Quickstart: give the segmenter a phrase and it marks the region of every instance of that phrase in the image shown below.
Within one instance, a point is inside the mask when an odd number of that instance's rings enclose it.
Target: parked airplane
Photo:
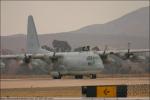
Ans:
[[[51,72],[50,73],[54,79],[60,79],[62,76],[67,75],[71,75],[75,76],[76,79],[83,78],[84,75],[88,75],[89,76],[93,79],[96,78],[96,74],[100,73],[104,68],[103,60],[107,59],[107,54],[112,53],[126,53],[130,56],[132,53],[137,52],[149,52],[149,50],[148,49],[136,50],[114,50],[107,50],[106,52],[107,47],[104,51],[99,51],[95,52],[93,51],[75,52],[61,52],[55,53],[57,52],[52,52],[42,49],[39,42],[36,29],[33,18],[32,16],[28,16],[27,42],[27,53],[23,54],[13,55],[1,55],[1,58],[4,59],[21,59],[25,64],[30,65],[33,59],[41,59],[49,63],[52,68]],[[4,65],[3,63],[0,64]]]
[[[92,79],[93,78],[96,78],[96,74],[101,72],[103,70],[104,66],[102,61],[98,54],[95,53],[91,51],[83,52],[73,52],[57,53],[48,51],[41,48],[40,45],[37,34],[36,28],[32,16],[29,16],[28,19],[27,40],[27,52],[26,54],[16,55],[1,55],[1,58],[4,59],[22,59],[24,63],[29,64],[32,60],[33,59],[41,59],[48,60],[52,67],[52,69],[51,74],[54,79],[59,79],[64,75],[74,75],[76,79],[80,78],[83,78],[83,75],[90,75]]]

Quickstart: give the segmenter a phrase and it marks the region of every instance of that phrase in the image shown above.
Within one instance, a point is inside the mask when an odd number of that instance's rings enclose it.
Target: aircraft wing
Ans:
[[[48,53],[46,54],[21,54],[7,55],[0,55],[0,59],[21,59],[25,58],[25,56],[29,57],[30,55],[32,59],[41,59],[45,57],[50,57],[50,58],[54,56],[54,55],[53,53]],[[57,55],[57,54],[55,56],[58,57],[62,57],[62,55]]]
[[[142,52],[140,53],[145,52],[150,52],[150,49],[130,49],[130,53],[139,53]],[[127,50],[108,50],[104,52],[107,54],[110,53],[127,53],[129,51]],[[105,51],[96,51],[100,54],[101,54]]]
[[[14,55],[10,54],[11,55],[0,55],[0,58],[3,59],[15,59],[20,58],[24,58],[24,55],[22,54],[18,54]]]

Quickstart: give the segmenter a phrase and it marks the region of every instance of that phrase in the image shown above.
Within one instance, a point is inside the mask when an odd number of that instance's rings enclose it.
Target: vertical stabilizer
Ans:
[[[27,29],[27,48],[28,52],[32,52],[31,53],[40,49],[40,46],[37,34],[36,28],[34,22],[33,18],[30,14],[30,16],[28,16],[28,20]]]

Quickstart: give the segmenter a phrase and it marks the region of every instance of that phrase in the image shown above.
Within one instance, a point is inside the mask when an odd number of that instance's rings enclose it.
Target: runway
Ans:
[[[1,82],[1,89],[5,89],[20,88],[36,88],[53,87],[66,87],[79,86],[83,86],[100,85],[131,85],[146,84],[150,84],[149,79],[148,77],[129,77],[131,78],[127,77],[129,78],[106,78],[90,79],[61,79],[57,80],[51,79],[2,79],[0,80]]]
[[[148,97],[135,97],[133,98],[134,97],[130,98],[89,98],[81,97],[75,98],[77,97],[73,98],[74,97],[70,98],[67,98],[63,97],[65,98],[60,97],[62,98],[48,97],[42,97],[44,98],[40,97],[19,97],[21,98],[17,97],[4,97],[0,98],[2,100],[8,100],[6,99],[11,100],[21,100],[19,99],[27,100],[31,100],[35,99],[42,100],[46,99],[47,100],[149,100],[150,98]]]

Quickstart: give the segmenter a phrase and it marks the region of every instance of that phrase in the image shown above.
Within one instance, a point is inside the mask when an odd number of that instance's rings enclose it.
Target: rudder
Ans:
[[[35,24],[32,16],[30,16],[32,15],[28,16],[28,20],[27,29],[27,51],[31,53],[41,48],[40,47],[40,46],[38,38]]]

